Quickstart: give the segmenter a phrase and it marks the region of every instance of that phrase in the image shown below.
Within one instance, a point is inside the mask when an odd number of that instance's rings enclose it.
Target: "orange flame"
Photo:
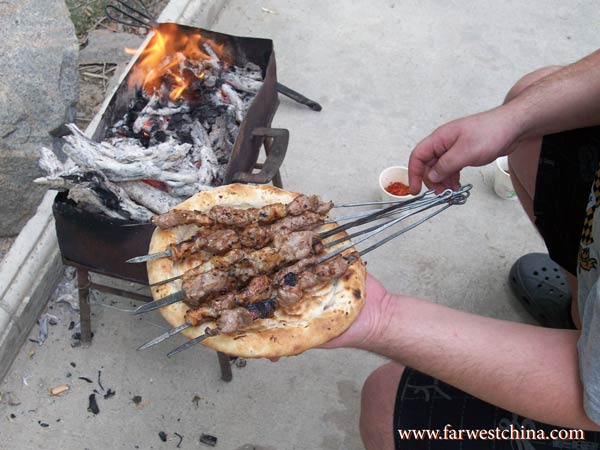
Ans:
[[[140,56],[129,77],[129,87],[140,86],[149,94],[153,94],[165,85],[169,98],[174,101],[181,97],[194,79],[202,79],[205,75],[200,61],[212,59],[204,48],[203,44],[209,45],[220,59],[229,60],[224,50],[224,44],[220,45],[196,32],[190,32],[173,24],[162,24]],[[201,72],[196,76],[194,69]]]

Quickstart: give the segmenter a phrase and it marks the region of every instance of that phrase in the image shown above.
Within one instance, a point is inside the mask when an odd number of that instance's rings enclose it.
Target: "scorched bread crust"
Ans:
[[[356,318],[364,305],[366,272],[363,261],[359,259],[352,264],[341,278],[307,291],[301,301],[287,310],[277,309],[273,318],[259,320],[244,329],[231,334],[212,337],[202,342],[206,346],[228,354],[247,358],[272,357],[295,355],[328,341],[344,332]],[[286,204],[292,201],[298,194],[267,185],[255,186],[232,184],[199,193],[177,206],[176,209],[205,211],[215,205],[246,207],[258,207],[279,202]],[[197,265],[199,261],[192,258],[174,262],[166,257],[147,262],[149,282],[153,283],[178,275]],[[196,230],[196,226],[188,225],[165,230],[155,229],[150,245],[149,253],[164,251],[169,244],[189,238]],[[174,327],[182,324],[188,307],[182,301],[159,309],[162,316]],[[157,300],[181,289],[181,280],[152,288],[153,299]],[[206,326],[215,327],[214,323],[209,322],[200,326],[186,329],[182,334],[191,339],[203,334]],[[334,228],[335,224],[327,224],[322,229]],[[329,239],[334,240],[344,235],[339,234]]]

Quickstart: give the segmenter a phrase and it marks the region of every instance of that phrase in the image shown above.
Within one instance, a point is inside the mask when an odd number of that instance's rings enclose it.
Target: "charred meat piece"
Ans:
[[[288,214],[295,216],[299,215],[307,211],[314,212],[321,215],[326,214],[333,206],[333,202],[323,202],[318,195],[309,195],[299,194],[292,202],[287,205]]]
[[[251,224],[239,233],[239,240],[242,246],[249,248],[253,248],[258,249],[266,246],[271,240],[273,236],[273,233],[269,227],[256,224]]]
[[[199,306],[205,299],[212,295],[223,294],[236,288],[241,284],[242,280],[229,272],[218,270],[212,270],[201,274],[194,278],[183,280],[182,287],[185,292],[185,297],[184,301],[187,305],[195,307]]]
[[[267,205],[258,210],[258,216],[256,221],[260,224],[269,224],[274,222],[285,217],[287,213],[286,205],[279,203]]]
[[[212,230],[211,232],[201,231],[189,239],[169,246],[171,250],[171,259],[175,261],[183,259],[201,251],[205,251],[214,254],[221,254],[239,246],[239,241],[238,234],[233,230],[224,229],[220,230]]]
[[[285,235],[277,235],[273,241],[273,247],[277,249],[282,257],[286,261],[296,261],[301,260],[311,255],[320,253],[323,249],[323,245],[317,233],[310,231],[300,231]]]
[[[232,265],[246,258],[247,254],[244,250],[238,249],[234,249],[222,256],[213,256],[206,265],[202,264],[185,272],[182,277],[183,282],[189,281],[210,270],[223,270],[228,268]]]
[[[246,305],[267,299],[271,296],[273,283],[271,279],[266,275],[260,275],[260,276],[253,278],[249,285],[235,296],[237,304],[242,305]]]
[[[322,225],[323,221],[322,217],[315,213],[309,211],[297,216],[288,216],[276,222],[271,225],[271,231],[276,234],[287,233],[294,231],[310,230]]]
[[[172,210],[168,212],[157,216],[152,217],[152,223],[162,229],[168,229],[176,226],[188,224],[205,225],[210,225],[214,223],[207,215],[199,211]]]
[[[292,265],[284,268],[279,271],[273,276],[273,280],[275,285],[280,286],[284,284],[296,284],[293,280],[297,279],[299,273],[304,271],[317,264],[317,257],[310,257],[299,261]]]
[[[222,311],[220,316],[217,321],[217,326],[221,333],[230,333],[249,325],[253,322],[253,318],[250,312],[245,308],[240,307],[229,310]]]
[[[255,320],[273,317],[276,306],[276,302],[272,299],[268,299],[255,303],[251,304],[245,307],[241,307],[230,310],[223,311],[217,322],[217,327],[221,333],[231,333],[239,330],[249,325]]]

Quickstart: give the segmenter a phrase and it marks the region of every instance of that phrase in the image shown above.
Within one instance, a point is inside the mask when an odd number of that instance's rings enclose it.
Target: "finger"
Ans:
[[[431,137],[429,136],[421,141],[414,149],[410,155],[408,167],[409,183],[410,192],[414,195],[418,194],[424,181],[425,176],[429,169],[429,165],[436,162],[438,158],[434,155]]]
[[[462,149],[460,149],[459,140],[457,136],[452,136],[451,138],[441,139],[432,139],[431,150],[435,158],[430,158],[431,163],[427,172],[427,177],[431,183],[447,185],[448,179],[455,175],[464,167],[463,160],[464,159]]]

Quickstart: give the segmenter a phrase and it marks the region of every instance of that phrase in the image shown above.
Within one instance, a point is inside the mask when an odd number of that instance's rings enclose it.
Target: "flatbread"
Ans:
[[[203,341],[205,346],[227,354],[246,358],[273,357],[296,355],[330,340],[344,332],[357,317],[364,303],[366,270],[363,261],[359,258],[348,269],[343,276],[306,291],[302,300],[292,307],[284,310],[278,307],[273,318],[257,320],[250,326],[233,333],[214,336]],[[240,207],[258,207],[279,202],[287,204],[293,200],[298,194],[267,185],[254,186],[239,184],[233,184],[198,193],[174,209],[204,211],[217,204]],[[178,275],[199,264],[198,260],[190,258],[174,263],[168,257],[147,262],[149,282],[154,283]],[[166,230],[156,229],[150,242],[149,254],[166,250],[168,245],[191,237],[198,229],[193,225],[185,225]],[[170,325],[174,327],[183,324],[188,306],[181,302],[160,308],[160,312]],[[181,289],[181,280],[151,288],[154,300],[160,299]],[[206,326],[215,327],[214,322],[207,322],[201,325],[184,330],[182,334],[191,339],[203,334]],[[333,228],[337,224],[326,224],[321,229]],[[340,233],[329,239],[334,240],[346,235]]]

